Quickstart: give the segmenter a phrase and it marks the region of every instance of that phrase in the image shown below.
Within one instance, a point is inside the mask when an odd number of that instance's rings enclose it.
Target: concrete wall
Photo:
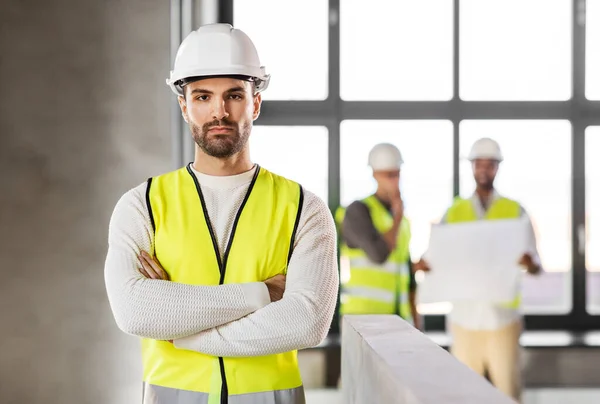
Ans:
[[[129,404],[138,401],[141,393],[138,341],[118,332],[111,316],[105,293],[103,275],[108,220],[118,196],[151,175],[170,169],[169,104],[171,95],[164,82],[169,70],[169,1],[156,0],[66,1],[3,0],[0,5],[0,269],[2,276],[0,283],[0,402],[4,404],[46,403]]]
[[[342,364],[341,385],[343,402],[349,404],[375,403],[436,404],[440,403],[451,404],[507,404],[515,403],[490,384],[486,380],[458,361],[450,354],[398,316],[390,315],[347,315],[343,317],[342,350]]]

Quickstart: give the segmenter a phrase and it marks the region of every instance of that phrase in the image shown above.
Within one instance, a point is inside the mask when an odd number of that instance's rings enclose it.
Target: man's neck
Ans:
[[[489,188],[476,187],[476,191],[475,191],[483,207],[486,208],[488,207],[494,191],[493,187]]]
[[[253,165],[250,159],[248,149],[246,148],[232,156],[225,158],[219,158],[208,155],[201,150],[200,148],[196,147],[195,159],[193,165],[194,169],[199,172],[207,175],[216,176],[231,176],[240,174],[248,171],[252,169]]]

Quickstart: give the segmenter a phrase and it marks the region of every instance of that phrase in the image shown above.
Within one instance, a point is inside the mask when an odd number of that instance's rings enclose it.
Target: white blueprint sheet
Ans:
[[[417,300],[421,303],[452,301],[506,302],[514,299],[519,290],[521,271],[518,261],[526,251],[527,241],[527,221],[520,219],[512,220],[485,220],[456,224],[436,224],[432,226],[428,251],[426,257],[431,270],[419,284]]]

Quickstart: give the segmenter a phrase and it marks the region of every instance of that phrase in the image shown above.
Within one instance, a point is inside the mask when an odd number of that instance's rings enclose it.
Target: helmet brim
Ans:
[[[264,72],[264,67],[259,69],[254,69],[243,66],[233,66],[225,70],[222,69],[216,70],[201,70],[195,69],[187,71],[175,73],[171,70],[171,76],[165,81],[176,95],[183,96],[183,86],[192,82],[204,79],[218,77],[230,77],[250,79],[255,82],[255,90],[258,92],[262,92],[268,87],[270,80],[270,76]],[[186,80],[191,80],[181,86],[180,82]]]

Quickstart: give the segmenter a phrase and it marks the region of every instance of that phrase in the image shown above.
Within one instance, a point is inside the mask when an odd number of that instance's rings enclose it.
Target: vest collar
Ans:
[[[222,190],[233,189],[244,185],[248,185],[252,180],[257,167],[255,163],[250,170],[240,174],[229,176],[215,176],[202,173],[194,169],[193,164],[189,163],[189,167],[197,179],[199,184],[203,187],[218,190]]]
[[[483,206],[479,197],[475,191],[470,198],[478,218],[482,219],[493,203],[494,203],[502,197],[494,188],[490,197],[490,202],[487,207]]]
[[[391,205],[390,205],[382,200],[375,194],[373,194],[373,196],[381,205],[381,206],[385,208],[385,210],[391,213]]]

